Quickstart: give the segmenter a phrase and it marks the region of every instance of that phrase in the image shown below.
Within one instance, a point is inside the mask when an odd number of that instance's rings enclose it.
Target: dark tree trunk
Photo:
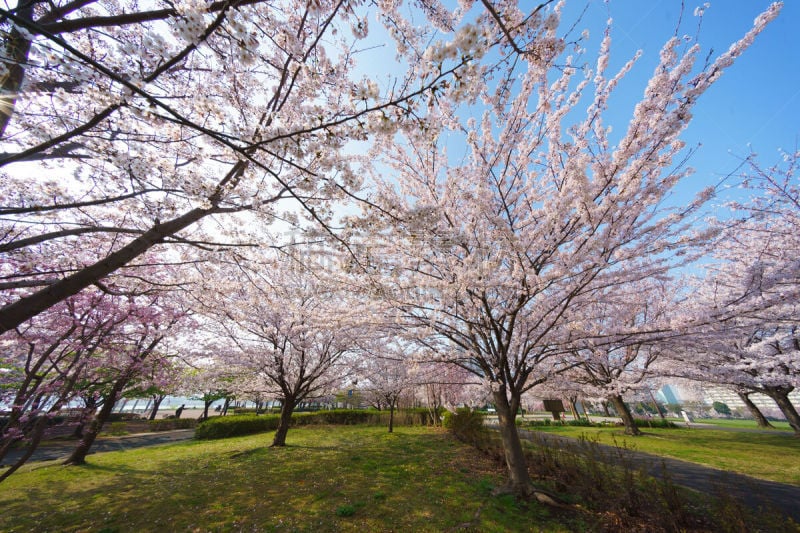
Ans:
[[[3,95],[3,105],[0,111],[0,138],[2,138],[13,114],[17,98],[25,76],[25,67],[28,63],[28,57],[31,46],[31,40],[14,25],[6,35],[5,57],[9,59],[3,62],[7,70],[2,82],[0,89]],[[27,21],[33,21],[34,2],[20,1],[15,12],[17,16]]]
[[[638,427],[636,425],[630,410],[624,401],[621,395],[616,395],[609,398],[615,409],[622,420],[625,428],[625,435],[638,436],[642,434]]]
[[[62,463],[65,465],[82,465],[86,463],[85,459],[98,435],[112,412],[114,406],[121,394],[129,379],[127,375],[115,382],[110,392],[103,400],[103,404],[100,410],[92,420],[80,441],[70,456]]]
[[[204,403],[204,409],[202,415],[200,419],[203,420],[207,420],[208,418],[208,414],[210,406],[215,400],[205,400]]]
[[[393,433],[393,428],[394,412],[395,408],[396,400],[394,400],[389,402],[390,414],[388,431],[389,433]]]
[[[159,409],[161,404],[166,396],[164,395],[153,395],[153,405],[152,410],[149,416],[149,420],[155,420]]]
[[[756,420],[758,427],[765,428],[774,428],[749,397],[751,393],[747,392],[737,392],[737,394],[753,417]]]
[[[176,218],[153,226],[128,244],[95,263],[79,270],[75,273],[0,308],[0,334],[10,330],[59,302],[78,293],[85,288],[97,282],[160,243],[166,238],[193,224],[206,216],[215,212],[216,208],[206,209],[196,208]]]
[[[225,398],[225,401],[223,406],[221,410],[221,416],[226,416],[229,406],[230,402],[230,398]],[[256,414],[260,414],[262,402],[256,402]]]
[[[285,398],[281,407],[281,411],[279,425],[277,429],[271,447],[285,446],[287,433],[291,424],[292,414],[296,404],[296,401]]]
[[[46,416],[40,416],[35,423],[31,433],[31,437],[25,452],[14,464],[0,474],[0,483],[6,479],[23,465],[33,454],[41,441],[43,435],[48,423],[48,420]]]
[[[612,416],[609,409],[609,403],[606,401],[601,401],[601,405],[603,410],[606,417],[610,417]]]
[[[503,445],[504,456],[509,475],[509,488],[516,495],[523,498],[529,497],[533,492],[533,488],[529,474],[527,464],[515,420],[516,411],[519,404],[519,399],[514,399],[509,403],[505,390],[493,391],[493,397],[498,417],[499,428]]]
[[[764,393],[774,400],[788,421],[794,432],[795,436],[800,437],[800,416],[788,397],[794,387],[764,387]]]
[[[72,436],[75,438],[83,438],[83,431],[87,424],[95,414],[97,409],[97,401],[93,398],[86,400],[86,407],[82,410],[80,418]]]

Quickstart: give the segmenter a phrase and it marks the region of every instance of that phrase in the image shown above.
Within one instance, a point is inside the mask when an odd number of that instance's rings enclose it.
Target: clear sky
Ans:
[[[779,161],[778,147],[791,151],[800,145],[800,0],[787,0],[780,14],[711,89],[703,95],[694,109],[694,119],[683,137],[689,147],[701,146],[688,164],[697,170],[695,175],[677,187],[675,203],[688,202],[691,196],[733,171],[752,150],[758,153],[760,162],[769,166]],[[633,110],[657,64],[661,46],[677,32],[678,36],[696,36],[702,50],[698,61],[702,63],[709,51],[714,59],[752,28],[754,18],[771,4],[769,0],[711,0],[701,21],[693,12],[706,2],[695,0],[568,0],[562,18],[562,35],[581,16],[571,39],[576,39],[584,28],[590,29],[585,60],[594,63],[608,17],[613,18],[611,60],[608,76],[632,57],[638,49],[644,54],[612,97],[609,111],[604,120],[619,136],[625,131]],[[386,69],[393,64],[386,47],[378,47],[359,57],[362,69],[385,87],[393,74]],[[387,38],[376,21],[370,20],[371,38],[376,45]],[[522,6],[529,5],[532,10],[539,0],[518,0]],[[713,202],[722,203],[737,191],[729,191]]]
[[[800,145],[800,1],[788,0],[778,18],[770,24],[755,42],[697,103],[692,122],[683,137],[689,146],[703,145],[689,163],[698,173],[680,189],[696,191],[717,182],[719,178],[736,168],[740,159],[754,150],[763,164],[770,165],[779,161],[778,147],[792,151]],[[630,0],[590,1],[570,0],[563,18],[565,22],[588,5],[580,27],[589,27],[592,45],[600,41],[606,18],[613,17],[612,65],[621,65],[637,49],[643,50],[643,56],[623,90],[612,103],[612,113],[619,113],[619,120],[626,125],[630,113],[657,61],[659,51],[664,42],[674,34],[677,22],[682,20],[678,35],[698,35],[703,57],[712,49],[715,58],[752,27],[753,19],[771,3],[765,0],[715,0],[706,8],[698,34],[698,18],[693,15],[695,7],[702,6],[704,2],[685,0]]]

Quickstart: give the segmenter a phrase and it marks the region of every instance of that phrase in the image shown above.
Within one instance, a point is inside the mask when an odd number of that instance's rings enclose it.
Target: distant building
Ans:
[[[682,403],[681,397],[677,389],[674,385],[665,384],[657,391],[657,395],[660,400],[666,404],[678,404]]]

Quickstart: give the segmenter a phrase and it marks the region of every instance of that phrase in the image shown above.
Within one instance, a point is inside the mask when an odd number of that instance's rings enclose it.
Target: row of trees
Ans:
[[[685,377],[771,395],[800,435],[800,421],[787,395],[797,384],[798,203],[797,154],[789,153],[781,165],[766,170],[747,160],[745,182],[757,195],[722,221],[702,224],[699,215],[713,191],[704,191],[689,205],[667,208],[670,191],[689,173],[682,136],[696,102],[780,11],[776,4],[756,19],[752,30],[717,58],[698,66],[699,45],[670,38],[625,131],[614,136],[605,122],[610,98],[639,56],[610,72],[610,27],[594,61],[584,58],[582,39],[561,36],[560,7],[549,2],[529,10],[510,1],[463,2],[452,11],[434,0],[401,11],[400,2],[292,1],[181,2],[143,8],[137,2],[25,2],[1,12],[5,66],[0,199],[1,391],[11,413],[3,423],[0,455],[25,438],[32,453],[51,415],[80,398],[98,413],[71,462],[80,463],[117,398],[129,387],[157,390],[177,358],[201,377],[208,394],[232,389],[239,398],[282,398],[282,417],[272,445],[284,445],[291,411],[300,403],[355,382],[372,391],[391,409],[411,383],[428,386],[433,404],[484,403],[487,394],[497,410],[512,490],[523,496],[532,490],[514,419],[525,393],[537,392],[608,398],[633,433],[636,429],[622,396],[654,376]],[[382,86],[357,74],[358,49],[370,47],[369,11],[389,35],[403,72]],[[703,277],[676,282],[674,272],[711,250],[714,256]],[[432,26],[413,24],[422,15]]]

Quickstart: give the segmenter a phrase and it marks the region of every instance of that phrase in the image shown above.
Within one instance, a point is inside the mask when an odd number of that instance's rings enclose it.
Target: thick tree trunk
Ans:
[[[96,438],[111,414],[114,406],[122,392],[129,379],[127,375],[115,382],[107,397],[104,398],[102,406],[100,410],[92,420],[80,441],[70,456],[62,463],[65,465],[82,465],[86,463],[86,458]]]
[[[11,29],[6,36],[5,55],[6,61],[2,61],[6,69],[6,74],[3,78],[0,88],[3,99],[3,104],[0,108],[0,138],[5,137],[5,131],[14,112],[16,101],[23,83],[25,74],[25,67],[28,63],[28,57],[31,46],[31,39],[13,24]],[[15,14],[26,21],[33,21],[34,1],[19,1]]]
[[[620,394],[610,397],[609,399],[620,417],[625,427],[625,435],[638,436],[642,434],[638,427],[636,425],[630,410]]]
[[[788,397],[788,394],[793,391],[793,387],[769,387],[764,389],[764,393],[774,400],[794,431],[795,436],[800,437],[800,416]]]
[[[292,415],[296,402],[287,398],[285,398],[281,408],[281,414],[279,424],[271,446],[274,447],[285,446],[286,438],[291,422]]]
[[[10,330],[59,302],[77,293],[112,273],[165,239],[200,220],[206,216],[215,212],[215,208],[208,209],[196,208],[172,220],[155,225],[130,243],[90,266],[81,269],[69,276],[1,308],[0,309],[0,334]]]
[[[204,402],[204,408],[203,413],[201,417],[201,420],[207,420],[208,418],[208,414],[211,403],[215,400],[207,400],[205,401]]]
[[[93,398],[86,401],[86,405],[81,414],[80,418],[72,436],[75,438],[82,438],[84,429],[86,425],[92,418],[95,414],[97,409],[97,401]]]
[[[748,392],[737,392],[737,394],[753,417],[756,420],[758,427],[765,428],[774,428],[749,397],[750,393]]]
[[[509,475],[509,488],[516,495],[523,498],[529,497],[533,492],[533,488],[529,474],[526,460],[515,421],[516,411],[519,404],[519,399],[508,401],[505,390],[499,390],[492,393],[497,413],[499,426],[503,446],[504,456]]]

